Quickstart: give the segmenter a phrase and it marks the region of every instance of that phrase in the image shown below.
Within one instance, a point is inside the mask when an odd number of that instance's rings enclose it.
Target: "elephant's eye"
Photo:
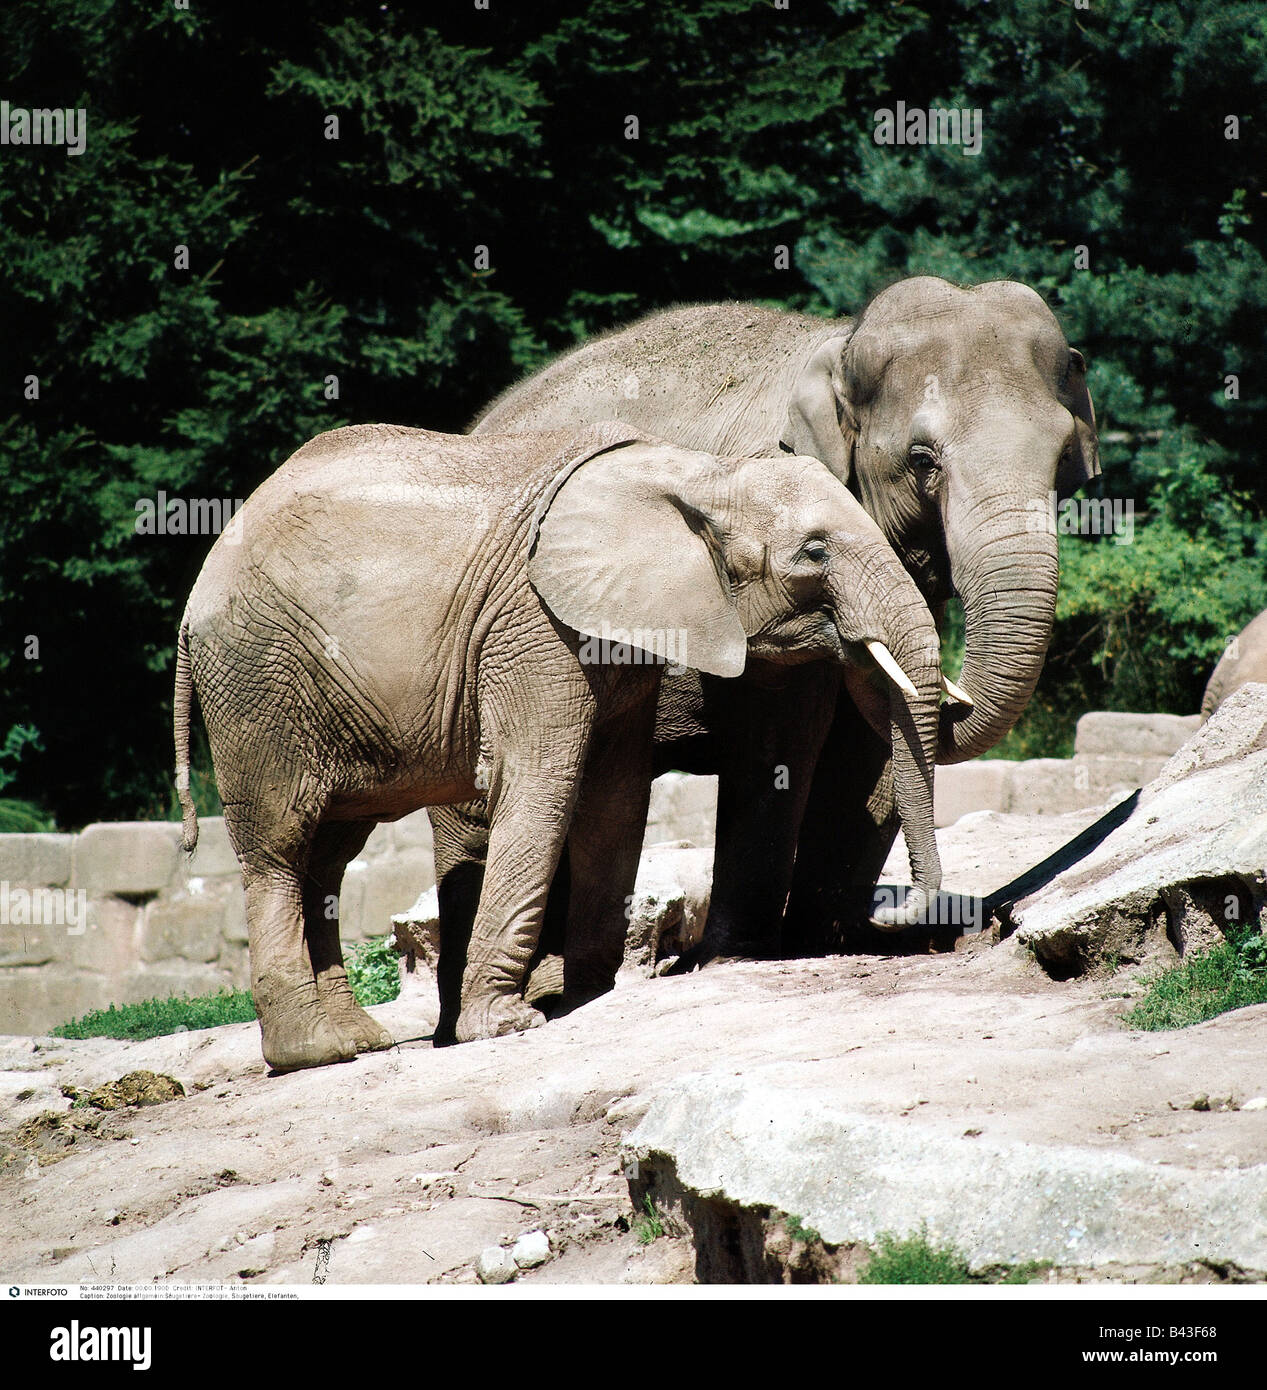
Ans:
[[[828,548],[822,540],[809,540],[803,545],[801,553],[803,558],[815,564],[823,564],[828,558]]]
[[[940,468],[940,461],[936,450],[931,445],[921,444],[913,444],[910,449],[908,456],[911,466],[922,473]]]

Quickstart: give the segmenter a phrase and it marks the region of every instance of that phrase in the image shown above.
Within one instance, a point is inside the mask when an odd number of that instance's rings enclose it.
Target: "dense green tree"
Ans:
[[[210,538],[137,534],[137,502],[168,496],[242,498],[297,445],[323,427],[374,419],[460,430],[495,391],[573,340],[672,301],[736,297],[846,314],[891,279],[925,271],[967,281],[1014,275],[1040,289],[1088,357],[1103,436],[1104,492],[1135,503],[1135,541],[1066,537],[1056,642],[1032,712],[1003,751],[1059,750],[1078,711],[1093,706],[1192,709],[1221,642],[1267,601],[1266,486],[1257,449],[1267,407],[1261,374],[1267,15],[1255,4],[927,0],[880,5],[864,0],[700,0],[672,7],[641,0],[415,5],[322,1],[250,11],[95,0],[11,0],[0,13],[0,96],[14,106],[86,108],[86,151],[0,145],[0,480],[0,759],[7,794],[40,803],[65,823],[169,810],[171,647],[182,604]],[[897,102],[982,109],[983,149],[877,146],[874,112]]]

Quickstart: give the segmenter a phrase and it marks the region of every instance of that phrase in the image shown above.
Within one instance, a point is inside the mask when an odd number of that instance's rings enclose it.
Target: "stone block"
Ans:
[[[964,815],[979,811],[1005,812],[1009,803],[1011,772],[1017,764],[1011,760],[997,759],[979,759],[968,762],[937,767],[935,777],[935,824],[939,828],[951,825]]]
[[[65,926],[49,925],[13,924],[0,922],[0,969],[40,966],[66,958],[68,940]]]
[[[235,946],[245,946],[249,940],[244,889],[240,882],[219,888],[223,909],[223,932],[225,941]]]
[[[0,1034],[44,1035],[59,1025],[104,1005],[102,979],[55,963],[41,969],[0,969]]]
[[[78,837],[73,856],[73,883],[94,895],[108,894],[145,895],[160,892],[174,881],[178,871],[180,826],[165,822],[122,822],[90,824]]]
[[[184,859],[184,876],[186,880],[201,878],[216,878],[240,874],[240,866],[233,849],[224,819],[220,817],[199,818],[199,831],[198,842],[192,854]]]
[[[1075,788],[1073,759],[1033,759],[1016,763],[1011,770],[1007,811],[1013,814],[1032,815],[1056,815],[1079,809],[1092,802],[1089,794],[1080,792]]]
[[[138,934],[145,910],[123,899],[112,897],[89,900],[88,927],[84,934],[67,937],[66,962],[78,969],[91,972],[102,977],[114,978],[122,975],[136,963]]]
[[[202,892],[155,900],[145,908],[139,947],[139,959],[145,963],[178,959],[206,964],[216,959],[221,951],[226,907],[218,895]]]
[[[1074,786],[1076,791],[1084,796],[1088,804],[1117,799],[1133,790],[1144,786],[1158,775],[1168,760],[1164,757],[1114,757],[1078,754],[1074,758]]]
[[[232,986],[232,973],[210,964],[188,963],[172,960],[148,966],[136,966],[114,984],[114,998],[106,1002],[125,1003],[138,1003],[152,998],[161,999],[202,996],[215,993]]]
[[[1096,711],[1083,715],[1077,722],[1074,753],[1092,756],[1115,757],[1168,758],[1187,742],[1201,726],[1201,715],[1152,714]]]
[[[717,780],[716,776],[696,776],[680,773],[667,773],[653,781],[644,847],[659,843],[685,841],[700,847],[712,846],[715,842]]]
[[[391,825],[394,846],[397,850],[420,849],[429,853],[433,852],[433,838],[431,824],[426,810],[421,810],[403,817]]]
[[[393,827],[387,823],[380,823],[372,831],[358,858],[365,859],[375,859],[391,853],[393,846]]]
[[[72,852],[76,837],[67,833],[0,834],[0,880],[28,885],[63,886],[69,883],[72,869]]]
[[[346,941],[357,941],[387,935],[392,929],[391,917],[410,908],[422,891],[434,885],[434,868],[431,854],[415,849],[398,852],[378,860],[358,859],[348,866],[340,898],[340,937]]]

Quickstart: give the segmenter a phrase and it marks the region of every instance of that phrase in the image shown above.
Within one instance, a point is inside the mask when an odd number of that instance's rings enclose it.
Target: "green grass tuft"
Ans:
[[[54,1036],[72,1039],[105,1037],[137,1041],[173,1033],[182,1028],[194,1030],[250,1021],[256,1017],[250,992],[224,990],[216,994],[195,998],[186,997],[150,1000],[93,1011],[53,1029]]]
[[[210,996],[155,999],[93,1011],[53,1029],[53,1036],[75,1039],[106,1037],[136,1041],[167,1035],[182,1029],[195,1030],[255,1020],[256,1014],[250,992],[223,990]],[[365,1007],[394,1000],[399,994],[399,958],[390,945],[390,936],[361,943],[352,951],[347,967],[349,980],[358,1003]]]
[[[1234,1009],[1267,1002],[1267,940],[1255,927],[1243,926],[1229,931],[1225,940],[1205,952],[1192,956],[1153,979],[1141,1001],[1122,1017],[1125,1027],[1152,1032],[1195,1025]]]
[[[665,1229],[661,1220],[655,1209],[651,1196],[647,1194],[644,1198],[645,1215],[641,1216],[634,1224],[633,1230],[640,1245],[649,1245],[665,1234]]]
[[[922,1285],[945,1284],[1028,1284],[1052,1268],[1047,1262],[1028,1262],[1017,1266],[998,1265],[973,1273],[964,1257],[951,1245],[936,1246],[928,1238],[926,1228],[922,1227],[920,1233],[901,1239],[890,1233],[880,1233],[878,1245],[858,1282],[864,1284],[909,1284]]]

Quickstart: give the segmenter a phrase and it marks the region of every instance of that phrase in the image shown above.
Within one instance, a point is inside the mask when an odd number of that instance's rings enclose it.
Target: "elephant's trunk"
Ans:
[[[973,703],[965,718],[951,720],[964,706],[952,704],[943,709],[937,761],[954,764],[980,755],[995,745],[1017,722],[1036,686],[1050,640],[1055,613],[1058,572],[1056,537],[1046,525],[1045,503],[1018,507],[1013,500],[990,511],[979,507],[947,536],[953,580],[964,607],[966,644],[963,667],[957,681]]]
[[[886,671],[888,732],[891,741],[895,799],[908,849],[913,886],[903,906],[878,910],[872,920],[884,929],[896,929],[923,919],[941,883],[941,869],[934,829],[934,775],[937,747],[940,688],[939,647],[928,609],[912,584],[911,602],[895,615],[890,608],[884,642],[897,665],[916,690],[913,696],[902,689],[901,683]],[[882,735],[886,730],[878,715],[884,709],[871,690],[858,704]],[[860,694],[857,676],[849,678],[850,690]]]

